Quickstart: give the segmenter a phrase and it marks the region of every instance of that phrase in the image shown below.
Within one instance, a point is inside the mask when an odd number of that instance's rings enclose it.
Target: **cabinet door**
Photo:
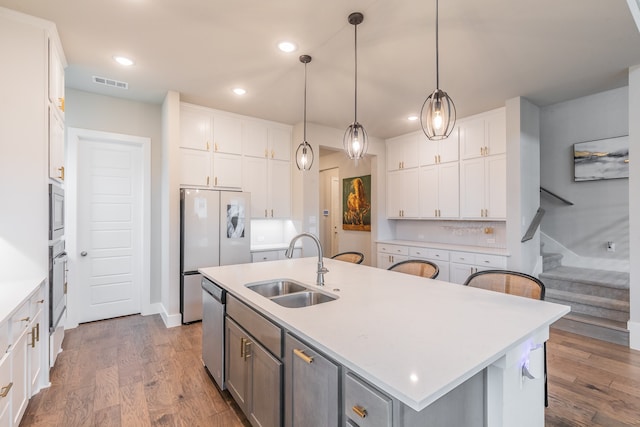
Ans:
[[[419,168],[402,171],[403,179],[402,187],[400,189],[402,197],[402,218],[418,218],[420,214]]]
[[[458,162],[452,162],[438,165],[438,188],[437,192],[438,196],[438,201],[439,217],[444,218],[459,218],[459,166]],[[421,187],[420,193],[421,197],[425,197]]]
[[[49,99],[52,104],[62,116],[64,116],[65,98],[65,81],[64,66],[60,54],[53,41],[49,38],[48,42],[49,56]]]
[[[486,176],[486,185],[485,183],[487,216],[496,219],[502,219],[506,218],[506,155],[499,155],[497,156],[489,156],[485,158]]]
[[[448,138],[443,140],[438,141],[438,147],[439,163],[445,163],[457,161],[459,160],[459,129],[460,128],[456,127]]]
[[[251,218],[267,218],[267,191],[268,187],[267,178],[267,158],[243,157],[243,190],[251,193]]]
[[[213,121],[211,113],[202,109],[186,105],[182,105],[180,111],[180,147],[188,148],[198,150],[207,151],[211,149],[212,131],[212,125]]]
[[[0,356],[0,391],[4,392],[8,389],[7,395],[3,398],[0,398],[0,426],[10,426],[10,405],[13,385],[11,379],[11,355],[4,352],[5,348],[0,351],[1,358]],[[1,326],[6,327],[6,324]]]
[[[247,357],[248,343],[248,335],[228,317],[225,320],[225,371],[227,388],[240,408],[247,414],[249,407],[249,382],[250,358]]]
[[[16,341],[11,352],[12,362],[12,378],[13,386],[11,390],[12,395],[11,402],[11,416],[13,419],[13,425],[18,426],[26,408],[29,400],[28,389],[29,382],[28,373],[28,357],[27,348],[29,336],[25,330]]]
[[[268,157],[268,128],[264,125],[260,123],[250,122],[242,122],[242,146],[244,155],[248,156],[266,158]]]
[[[29,328],[28,338],[29,370],[30,386],[29,397],[39,391],[40,387],[40,376],[42,364],[43,344],[41,338],[46,339],[46,335],[41,335],[44,329],[42,323],[42,310],[34,317]]]
[[[248,417],[254,426],[269,427],[281,427],[281,395],[282,391],[281,378],[282,363],[269,354],[266,350],[253,341],[250,346],[250,359],[252,364],[251,375],[251,408],[249,412]]]
[[[242,189],[242,161],[241,156],[237,155],[217,153],[213,155],[213,186],[218,187]]]
[[[53,108],[49,108],[49,177],[60,182],[64,181],[64,124],[57,113],[56,114]]]
[[[486,120],[486,132],[487,146],[488,148],[486,154],[491,155],[501,154],[506,152],[506,117],[504,109],[501,109],[496,112],[488,116]]]
[[[461,155],[461,159],[467,159],[481,157],[484,155],[485,139],[485,122],[483,118],[468,119],[459,125],[459,139]]]
[[[391,260],[392,257],[393,256],[387,253],[378,253],[378,258],[377,267],[383,269],[387,269],[393,264]]]
[[[339,409],[340,405],[339,396],[339,367],[334,363],[315,350],[290,335],[285,334],[285,427],[309,426],[312,419],[312,425],[318,427],[333,427],[339,425]]]
[[[277,160],[269,160],[268,164],[269,174],[269,193],[270,199],[269,218],[287,218],[291,216],[291,173],[290,162]]]
[[[464,284],[466,280],[473,270],[473,267],[469,265],[463,264],[454,263],[450,263],[449,277],[449,281],[453,283],[460,284]]]
[[[274,128],[269,128],[269,159],[281,160],[289,162],[291,161],[291,131],[286,129]]]
[[[209,153],[205,151],[201,151],[184,148],[180,148],[181,165],[180,176],[180,185],[187,186],[210,186],[211,162],[211,157]]]
[[[460,202],[461,217],[466,218],[482,218],[485,205],[485,158],[478,158],[476,159],[461,161],[460,182],[461,193]]]
[[[213,123],[213,134],[214,142],[213,151],[216,152],[232,154],[242,154],[242,122],[237,118],[219,114],[214,116]]]
[[[450,264],[449,262],[437,261],[433,261],[438,265],[439,271],[439,273],[437,277],[437,280],[448,281],[450,281]]]
[[[420,217],[425,218],[435,218],[439,215],[437,211],[439,207],[438,198],[439,187],[438,180],[438,166],[436,165],[426,167],[422,167],[419,174],[420,178],[419,188],[420,188],[419,198],[420,204]]]
[[[434,165],[438,163],[439,145],[439,141],[434,141],[428,140],[425,135],[425,140],[419,144],[420,162],[420,166]]]
[[[403,182],[402,171],[394,171],[387,173],[387,218],[400,218],[402,208],[401,203],[402,199],[401,195],[402,183]]]

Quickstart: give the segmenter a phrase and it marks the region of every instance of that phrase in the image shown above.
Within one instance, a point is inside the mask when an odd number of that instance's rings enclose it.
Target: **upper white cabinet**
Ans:
[[[238,118],[221,114],[215,114],[213,120],[213,151],[217,153],[224,153],[241,155],[242,151],[242,121]]]
[[[466,159],[475,158],[492,155],[502,154],[506,152],[506,117],[504,108],[500,108],[495,110],[465,119],[460,120],[458,126],[461,158]]]
[[[57,42],[57,36],[50,34],[47,39],[48,91],[48,109],[49,113],[48,118],[49,178],[60,182],[64,181],[65,168],[64,133],[65,126],[64,122],[65,100],[65,77],[64,70],[66,66],[63,53]]]
[[[387,170],[392,171],[404,169],[408,169],[418,167],[418,163],[419,145],[421,141],[420,134],[418,133],[414,133],[387,140],[386,146],[387,148]]]
[[[51,105],[64,117],[65,105],[65,67],[64,56],[53,38],[49,36],[48,41],[48,53],[49,57],[48,66],[48,74],[49,78],[48,87],[48,94]]]
[[[506,219],[506,155],[490,156],[467,160],[461,162],[460,182],[461,186],[460,196],[461,217],[467,219]]]
[[[420,168],[420,181],[419,185],[420,191],[420,218],[452,218],[454,219],[459,217],[459,166],[458,162],[447,163],[428,166]]]
[[[210,111],[204,109],[199,107],[182,104],[180,114],[180,147],[204,151],[209,151],[212,143],[212,137],[213,117]]]
[[[49,107],[49,126],[48,131],[49,145],[49,176],[50,178],[60,182],[64,181],[65,165],[64,135],[65,129],[64,121],[60,115],[55,112],[55,106],[51,105]]]
[[[291,130],[274,126],[269,126],[261,122],[243,122],[242,132],[243,146],[243,152],[245,156],[260,157],[291,162]]]
[[[412,169],[392,171],[387,173],[387,216],[390,218],[419,218],[420,199],[419,176],[419,171],[416,167]]]
[[[426,136],[423,135],[423,140],[419,145],[419,158],[420,166],[426,166],[444,163],[455,162],[459,160],[458,139],[458,128],[456,128],[448,138],[442,140],[432,141],[428,140]]]

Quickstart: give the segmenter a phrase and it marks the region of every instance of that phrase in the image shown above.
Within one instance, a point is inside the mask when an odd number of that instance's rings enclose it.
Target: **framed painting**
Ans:
[[[343,230],[367,231],[371,231],[371,205],[370,201],[371,189],[371,175],[348,178],[343,179]]]
[[[613,138],[577,143],[574,144],[574,182],[585,181],[624,178],[629,178],[629,143],[628,136],[622,136]]]

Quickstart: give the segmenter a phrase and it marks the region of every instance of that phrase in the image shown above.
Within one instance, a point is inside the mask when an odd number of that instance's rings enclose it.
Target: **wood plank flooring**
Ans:
[[[249,423],[228,394],[217,389],[201,365],[201,323],[166,329],[160,317],[156,316],[132,316],[85,324],[66,332],[63,350],[51,374],[51,386],[32,398],[20,426],[72,426],[185,426],[248,427]],[[640,353],[625,347],[553,329],[548,345],[549,406],[546,410],[546,427],[599,427],[640,426]]]

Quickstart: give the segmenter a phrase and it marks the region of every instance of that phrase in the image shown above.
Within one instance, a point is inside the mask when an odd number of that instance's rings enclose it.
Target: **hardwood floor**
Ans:
[[[51,372],[51,386],[32,398],[20,426],[65,426],[185,426],[246,427],[250,425],[227,392],[220,393],[202,366],[201,357],[201,323],[166,329],[159,315],[144,317],[137,315],[84,324],[75,329],[66,331],[62,352]]]
[[[51,374],[51,386],[32,398],[20,426],[117,426],[188,426],[245,427],[250,425],[226,391],[221,393],[213,384],[201,363],[201,323],[166,329],[160,317],[156,316],[132,316],[85,324],[66,332],[63,350]],[[640,426],[640,352],[621,346],[553,329],[548,345],[549,406],[546,410],[546,427],[599,426],[605,427]]]

